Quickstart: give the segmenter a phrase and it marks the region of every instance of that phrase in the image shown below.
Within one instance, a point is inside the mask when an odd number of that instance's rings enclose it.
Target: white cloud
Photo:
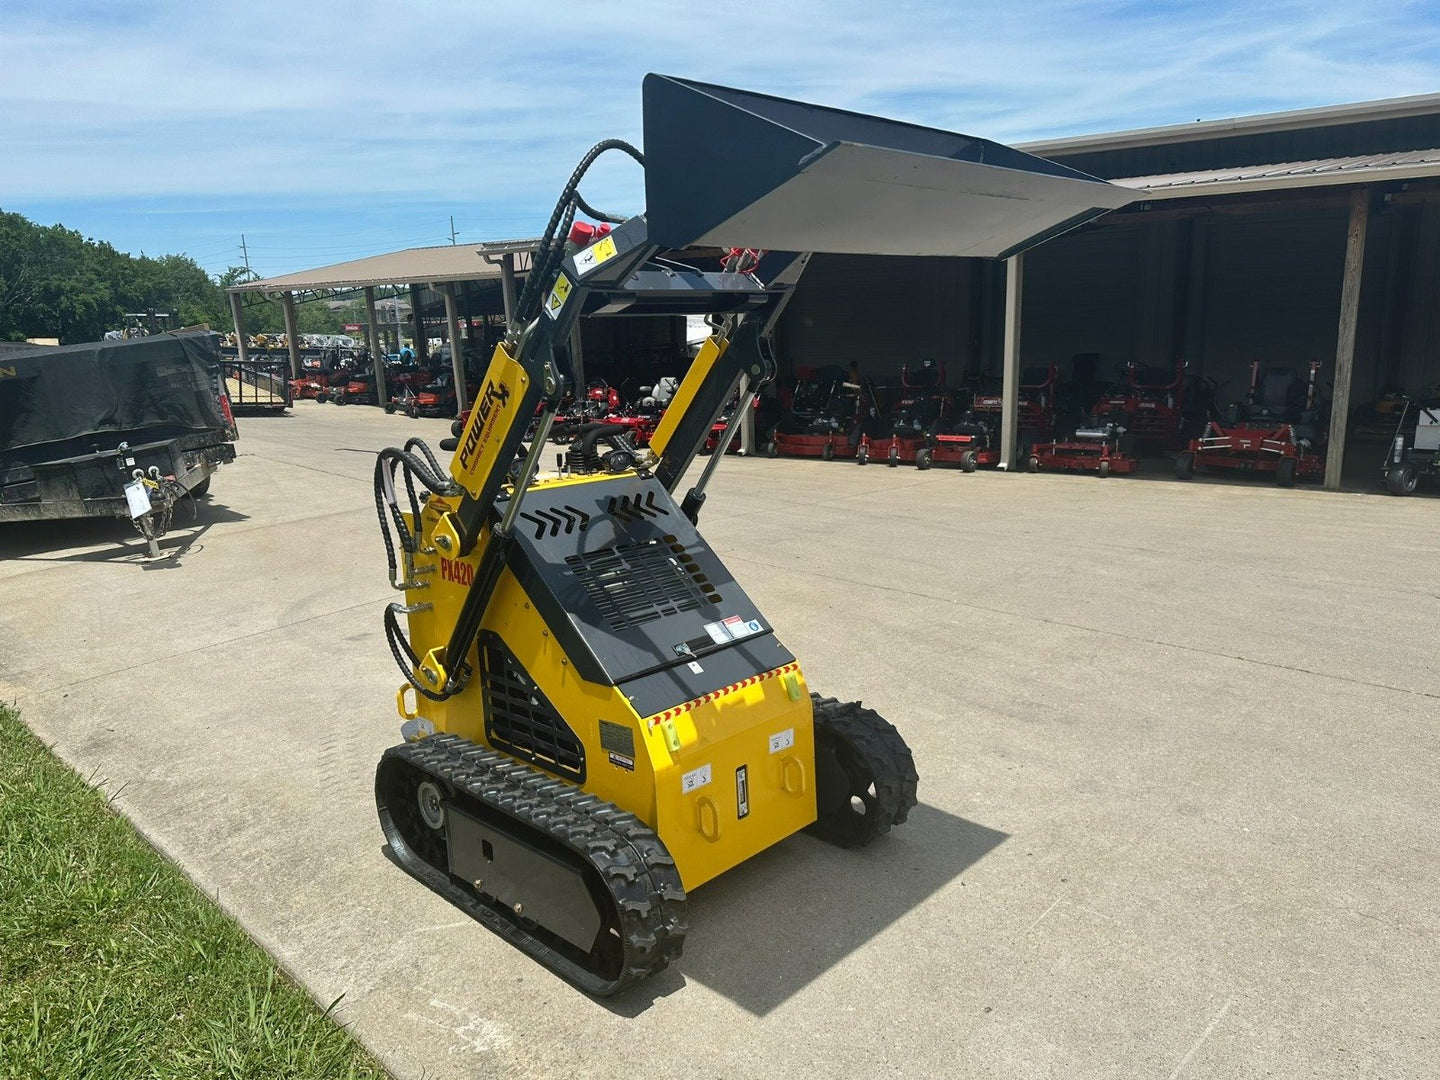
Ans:
[[[112,5],[11,2],[0,33],[0,206],[39,200],[187,199],[263,206],[321,199],[343,206],[429,204],[502,207],[530,214],[546,206],[584,148],[604,136],[640,139],[640,77],[654,70],[791,96],[1010,141],[1440,90],[1440,17],[1430,2],[1135,3],[1050,0],[1028,4],[961,5],[948,0],[898,2],[737,0],[721,5],[669,0],[592,3],[439,0],[414,6],[374,3],[127,4],[122,19]],[[619,161],[599,168],[586,195],[626,210],[639,208],[638,170]]]

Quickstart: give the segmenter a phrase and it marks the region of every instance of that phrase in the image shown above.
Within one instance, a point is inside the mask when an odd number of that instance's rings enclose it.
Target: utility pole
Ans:
[[[456,240],[457,234],[455,228],[453,213],[450,217],[450,237],[452,246],[456,246]]]
[[[244,234],[241,234],[241,242],[243,259],[247,273],[253,275],[250,265],[248,255],[248,250]]]

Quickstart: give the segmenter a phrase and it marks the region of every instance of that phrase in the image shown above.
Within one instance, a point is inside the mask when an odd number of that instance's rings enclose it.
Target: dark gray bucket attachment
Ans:
[[[710,246],[865,254],[1006,257],[1135,200],[1138,194],[995,142],[864,115],[651,73],[643,82],[647,213],[650,239],[667,247]]]

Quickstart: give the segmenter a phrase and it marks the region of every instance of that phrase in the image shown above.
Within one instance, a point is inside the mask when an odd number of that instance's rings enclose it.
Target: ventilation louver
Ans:
[[[497,636],[486,633],[481,644],[482,685],[484,694],[487,738],[491,743],[536,766],[568,779],[583,781],[585,777],[584,747],[578,737],[531,679],[517,659]]]
[[[720,598],[713,585],[684,547],[673,535],[661,539],[638,543],[622,544],[568,557],[566,562],[570,571],[605,618],[613,630],[620,631],[680,613],[720,604]]]

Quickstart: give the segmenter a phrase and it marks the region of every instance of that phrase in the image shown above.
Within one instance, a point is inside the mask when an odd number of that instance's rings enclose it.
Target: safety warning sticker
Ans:
[[[794,728],[789,728],[778,733],[772,734],[769,738],[769,753],[774,754],[794,746]]]
[[[606,236],[575,255],[574,260],[577,272],[582,277],[612,258],[618,253],[615,241],[612,236]]]
[[[709,763],[683,774],[682,779],[682,794],[688,794],[710,784],[712,780],[712,767]]]
[[[705,624],[704,628],[712,640],[717,644],[724,644],[733,640],[738,640],[763,632],[764,626],[757,620],[746,620],[738,616],[731,616],[719,621]]]
[[[558,277],[554,286],[546,302],[545,311],[552,319],[557,317],[572,289],[572,283],[562,271]]]

